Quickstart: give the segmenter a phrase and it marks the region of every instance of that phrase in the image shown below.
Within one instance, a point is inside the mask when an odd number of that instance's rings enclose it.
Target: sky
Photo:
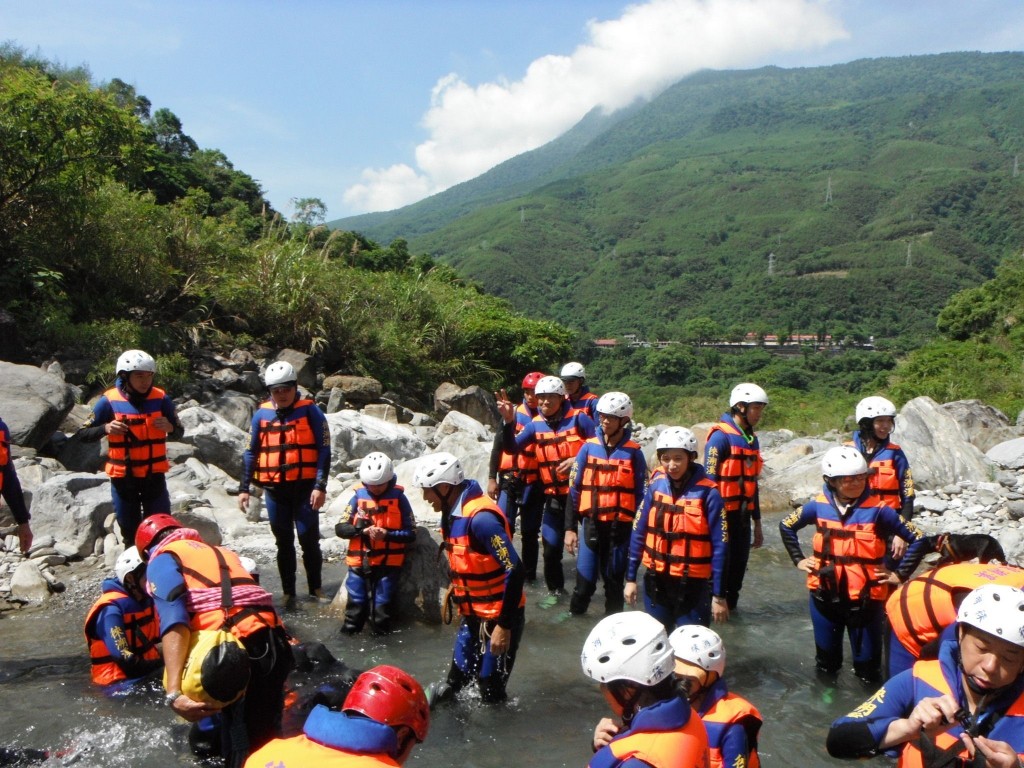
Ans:
[[[291,216],[296,198],[319,198],[326,206],[329,220],[360,213],[399,208],[478,175],[507,159],[553,140],[595,107],[610,111],[651,96],[699,69],[747,69],[767,65],[802,67],[841,63],[857,59],[970,50],[991,51],[1024,50],[1024,4],[1018,0],[652,0],[630,3],[607,0],[71,0],[0,0],[0,40],[67,66],[86,66],[97,84],[120,77],[159,108],[170,108],[200,147],[222,150],[235,167],[257,179],[274,208]]]

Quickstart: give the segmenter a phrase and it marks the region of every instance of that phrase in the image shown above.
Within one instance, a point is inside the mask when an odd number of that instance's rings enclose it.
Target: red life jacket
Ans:
[[[485,494],[463,503],[460,517],[452,518],[452,526],[444,545],[450,566],[454,600],[462,615],[478,617],[487,620],[497,619],[500,614],[505,590],[506,567],[488,552],[479,552],[473,548],[470,532],[471,519],[480,512],[492,512],[500,518],[510,540],[511,534],[507,520],[497,505]],[[520,607],[525,606],[525,592],[520,600]]]
[[[647,569],[677,577],[711,578],[712,543],[702,496],[694,498],[684,496],[677,498],[655,489],[648,514],[647,529],[642,563]],[[697,482],[695,486],[715,487],[715,483],[706,477]]]
[[[588,452],[583,469],[580,498],[577,512],[583,517],[589,517],[600,522],[617,520],[631,524],[635,516],[638,502],[635,495],[636,481],[632,459],[603,458]],[[627,449],[639,449],[639,444],[632,440],[628,440],[617,448]],[[588,442],[601,445],[599,438],[591,438]]]
[[[401,541],[391,541],[386,538],[379,541],[371,541],[367,536],[359,535],[351,538],[346,558],[347,567],[354,568],[376,567],[380,566],[399,567],[404,563],[406,555],[406,543]],[[389,530],[402,530],[402,517],[399,499],[394,497],[375,498],[361,485],[356,488],[356,518],[363,517],[368,518],[373,526],[382,527]],[[405,490],[396,484],[392,489],[401,494]]]
[[[728,436],[729,452],[727,458],[717,460],[713,473],[727,513],[739,510],[743,502],[752,504],[757,494],[758,480],[763,467],[763,462],[759,449],[753,447],[733,424],[722,420],[710,428],[708,435],[708,441],[717,430]]]
[[[123,478],[129,475],[140,478],[169,471],[170,466],[166,456],[166,433],[152,424],[163,415],[161,406],[166,393],[161,389],[152,386],[143,403],[141,413],[117,388],[113,386],[104,393],[114,413],[114,420],[127,425],[129,429],[127,436],[115,433],[107,435],[108,445],[108,456],[104,471],[112,478]]]
[[[825,565],[833,565],[835,569],[835,584],[840,585],[845,583],[848,597],[853,601],[861,600],[863,589],[868,588],[871,600],[885,600],[889,593],[888,584],[880,583],[874,576],[875,567],[883,565],[887,542],[877,531],[874,522],[853,524],[822,518],[819,514],[813,539],[813,550],[817,563],[817,569],[807,577],[807,587],[814,592],[819,586],[818,569]],[[870,495],[858,506],[862,508],[887,506],[878,496]],[[815,500],[820,503],[828,505],[828,500],[821,493]]]
[[[316,479],[320,448],[309,419],[300,409],[315,406],[312,400],[304,399],[294,403],[292,418],[285,420],[260,418],[258,465],[254,474],[254,481],[261,485],[270,485],[301,480],[312,480]],[[261,404],[260,409],[275,410],[271,400]]]
[[[103,639],[99,637],[96,631],[96,620],[101,609],[106,606],[130,599],[123,592],[108,591],[103,593],[87,614],[84,624],[84,630],[91,661],[91,677],[93,683],[104,686],[129,678],[110,654]],[[161,659],[156,644],[160,638],[160,631],[153,604],[140,611],[122,611],[127,649],[146,660],[153,661]]]

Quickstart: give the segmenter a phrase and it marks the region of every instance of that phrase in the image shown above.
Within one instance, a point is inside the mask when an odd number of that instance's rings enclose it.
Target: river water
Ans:
[[[51,758],[45,765],[109,766],[199,766],[184,744],[186,726],[172,717],[157,693],[111,702],[92,690],[81,627],[87,605],[82,604],[55,618],[52,613],[29,609],[0,617],[0,702],[2,747],[64,749],[64,756]],[[587,617],[568,617],[561,609],[539,610],[543,586],[528,588],[527,626],[509,688],[510,700],[502,706],[481,706],[470,694],[436,709],[427,741],[415,750],[407,765],[506,768],[510,765],[583,766],[588,762],[593,725],[609,713],[597,686],[580,672],[579,653],[584,639],[599,618],[600,588]],[[827,756],[823,744],[829,723],[872,693],[846,669],[831,686],[815,678],[813,642],[802,573],[793,568],[778,539],[775,520],[765,519],[767,546],[753,552],[739,610],[720,631],[727,646],[727,676],[731,688],[749,698],[766,718],[759,746],[762,762],[769,766],[826,766],[840,764]],[[307,603],[284,615],[289,627],[302,639],[321,639],[338,658],[359,669],[386,662],[402,666],[424,683],[445,678],[455,627],[414,625],[382,639],[369,636],[343,637],[337,631],[340,621],[317,604]],[[342,564],[325,565],[325,586],[332,595],[344,577]],[[265,586],[277,591],[273,565],[263,566]],[[566,560],[567,584],[572,584],[572,561]]]

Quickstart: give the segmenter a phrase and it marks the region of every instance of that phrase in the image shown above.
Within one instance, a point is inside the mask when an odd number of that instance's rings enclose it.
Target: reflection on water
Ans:
[[[46,765],[115,766],[197,766],[187,753],[184,725],[173,720],[157,693],[113,701],[100,697],[89,685],[87,653],[81,631],[86,604],[58,619],[27,611],[0,619],[0,708],[4,714],[3,745],[65,750]],[[407,765],[507,768],[510,763],[543,766],[583,766],[590,757],[590,737],[598,718],[609,714],[597,687],[580,672],[578,651],[599,615],[594,605],[586,617],[568,617],[563,606],[546,611],[536,607],[543,587],[528,589],[527,627],[509,688],[510,702],[500,706],[482,706],[469,693],[436,711],[428,740],[416,750]],[[817,680],[814,672],[812,635],[802,574],[793,568],[773,533],[776,526],[766,519],[768,547],[753,554],[738,613],[721,631],[727,645],[729,685],[752,701],[765,717],[760,750],[764,765],[809,767],[839,765],[825,754],[824,739],[830,720],[852,709],[871,693],[846,670],[832,686]],[[455,627],[413,626],[384,639],[369,636],[343,637],[337,631],[340,622],[315,604],[302,604],[284,618],[300,638],[322,640],[338,658],[357,668],[392,662],[409,670],[425,684],[446,677]],[[325,567],[328,591],[338,589],[344,570],[337,562]],[[268,589],[276,590],[272,566],[262,568]],[[567,561],[567,581],[571,584],[571,561]],[[300,693],[312,683],[300,681]],[[874,765],[885,766],[888,761],[875,759]]]

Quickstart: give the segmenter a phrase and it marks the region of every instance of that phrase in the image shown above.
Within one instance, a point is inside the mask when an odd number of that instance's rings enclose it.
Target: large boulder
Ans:
[[[368,404],[376,402],[380,399],[383,393],[383,387],[380,381],[370,377],[335,374],[325,378],[323,384],[324,391],[336,389],[340,391],[339,396],[343,401],[358,407],[362,407]]]
[[[986,453],[986,457],[1006,469],[1011,469],[1015,470],[1024,469],[1024,437],[1018,437],[992,446]]]
[[[444,382],[436,389],[434,399],[434,407],[437,414],[444,415],[451,411],[457,411],[470,416],[477,421],[492,428],[500,427],[501,421],[494,395],[478,385],[462,388],[450,382]]]
[[[995,467],[975,445],[971,444],[954,418],[929,397],[918,397],[905,404],[898,416],[892,440],[901,446],[907,455],[913,474],[915,484],[923,488],[938,488],[960,481],[985,482],[992,479]]]
[[[493,441],[493,431],[489,430],[486,426],[474,418],[464,413],[457,411],[450,411],[445,416],[441,423],[437,426],[435,434],[435,442],[439,442],[446,437],[460,432],[470,435],[474,440],[483,441]]]
[[[113,511],[108,478],[102,475],[79,473],[64,473],[55,476],[45,482],[34,492],[31,509],[33,534],[37,536],[51,535],[62,551],[69,551],[80,558],[93,554],[96,540],[105,537],[104,521]]]
[[[418,456],[428,450],[425,441],[415,435],[406,427],[388,422],[351,410],[344,410],[326,416],[330,431],[332,456],[331,474],[347,471],[350,462],[361,459],[371,452],[378,451],[385,453],[396,462]]]
[[[207,410],[224,419],[236,427],[246,432],[250,429],[252,417],[258,405],[255,398],[242,392],[227,390],[215,397],[204,406]]]
[[[50,440],[74,405],[74,390],[58,376],[33,366],[19,365],[0,361],[0,416],[9,427],[13,444],[40,449]]]
[[[940,408],[954,419],[967,439],[983,452],[1002,442],[1021,436],[1021,429],[1011,425],[1008,417],[996,408],[976,400],[962,400],[943,404]]]
[[[202,407],[194,406],[182,410],[178,415],[180,421],[184,428],[182,442],[195,446],[200,459],[206,463],[215,465],[234,477],[238,477],[242,467],[242,456],[249,443],[249,434],[229,422],[225,419]]]
[[[298,384],[308,390],[315,392],[318,388],[316,365],[314,360],[309,354],[287,348],[280,351],[274,361],[268,361],[268,365],[273,362],[282,361],[290,363],[296,371]]]

